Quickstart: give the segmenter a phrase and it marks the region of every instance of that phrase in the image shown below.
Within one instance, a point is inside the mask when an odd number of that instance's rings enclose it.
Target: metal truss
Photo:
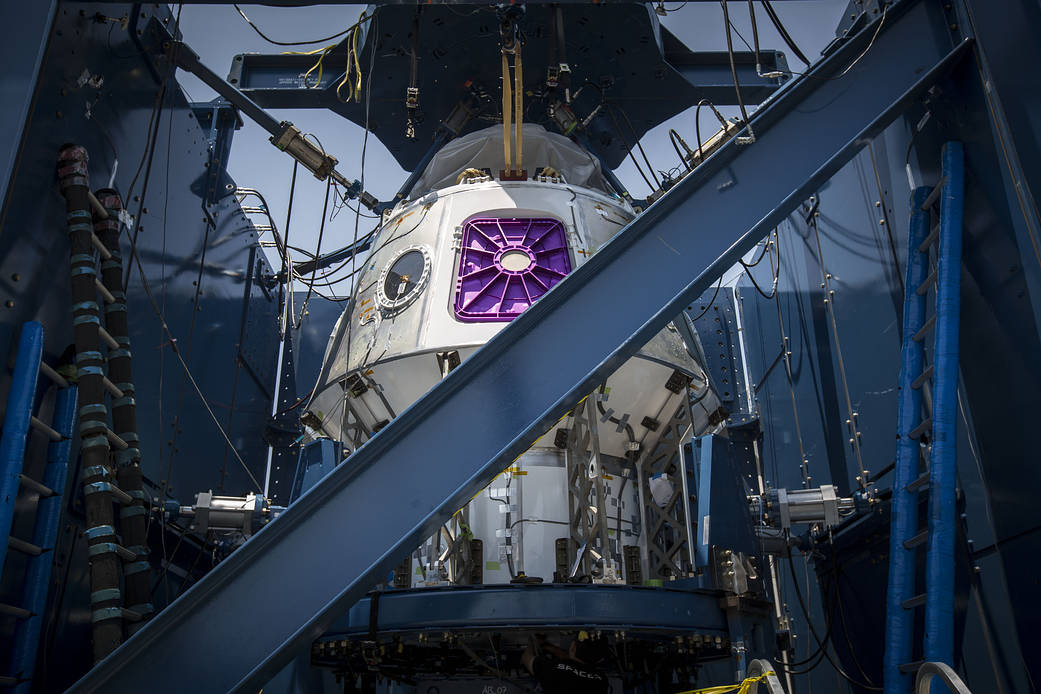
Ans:
[[[573,412],[569,419],[568,441],[565,458],[568,487],[569,524],[568,565],[568,578],[573,579],[585,576],[612,580],[616,577],[608,532],[606,493],[599,441],[598,420],[594,393],[586,398]]]
[[[81,679],[70,691],[130,691],[147,681],[155,692],[182,692],[204,682],[211,691],[256,692],[355,604],[412,549],[422,542],[640,348],[871,140],[970,53],[970,41],[951,47],[941,6],[930,2],[903,0],[839,47],[754,114],[755,144],[733,138],[620,232],[586,262],[382,430],[320,482]],[[346,546],[329,546],[332,537]]]
[[[640,504],[645,530],[645,575],[649,578],[689,577],[694,569],[694,549],[692,521],[690,517],[691,490],[694,486],[683,450],[685,444],[690,442],[693,429],[689,400],[684,398],[665,423],[658,438],[641,458],[637,468]],[[663,506],[654,502],[650,489],[650,479],[656,475],[667,475],[672,487],[671,496]]]

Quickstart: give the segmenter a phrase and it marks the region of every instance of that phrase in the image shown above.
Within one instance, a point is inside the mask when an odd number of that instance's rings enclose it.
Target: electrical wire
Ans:
[[[826,82],[839,80],[852,70],[870,51],[873,47],[884,25],[887,15],[888,5],[884,4],[882,8],[882,14],[878,24],[868,44],[862,52],[855,58],[839,73],[832,77],[821,77],[814,75],[811,71],[801,72],[789,70],[790,74],[804,76],[808,78]]]
[[[270,38],[252,21],[251,21],[238,4],[233,4],[233,6],[246,23],[262,38],[272,44],[282,46],[289,46],[310,45],[328,42],[345,35],[368,18],[364,17],[355,24],[342,31],[332,35],[314,40],[294,41],[281,41]]]
[[[230,448],[232,452],[251,480],[261,492],[263,488],[252,473],[214,413],[208,401],[191,372],[180,350],[177,346],[177,341],[168,325],[149,285],[136,244],[131,240],[131,251],[139,272],[139,277],[144,291],[167,337],[172,350],[181,364],[185,376],[192,386],[222,437]]]
[[[368,73],[365,83],[365,95],[364,99],[365,111],[364,132],[361,156],[359,181],[363,191],[365,183],[365,170],[367,147],[370,132],[371,94],[372,78],[375,61],[376,40],[372,40],[371,44]],[[350,294],[348,298],[348,305],[345,310],[353,313],[356,307],[357,291],[357,282],[352,280]],[[352,247],[357,248],[359,226],[360,222],[360,205],[356,212],[355,217]],[[320,383],[320,375],[306,399],[308,405],[315,399]],[[346,344],[350,344],[352,330],[354,322],[352,316],[348,316]],[[357,272],[357,253],[353,253],[351,257],[352,265],[352,278]],[[377,30],[377,21],[372,14],[370,30],[375,37]],[[344,406],[348,395],[346,389],[343,395]],[[300,399],[290,410],[302,403],[305,399]]]
[[[775,292],[773,300],[776,308],[780,334],[782,342],[781,348],[790,395],[797,438],[800,454],[800,468],[802,475],[804,488],[808,488],[811,477],[809,473],[808,460],[801,431],[801,427],[794,387],[794,378],[791,363],[789,347],[789,339],[786,335],[779,297],[779,293]],[[774,271],[774,250],[777,255],[777,266],[780,267],[781,259],[779,241],[779,231],[774,229],[774,244],[769,249],[771,270]]]

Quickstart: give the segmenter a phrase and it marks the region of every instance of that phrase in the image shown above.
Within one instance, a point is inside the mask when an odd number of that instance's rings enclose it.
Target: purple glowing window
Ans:
[[[509,321],[521,313],[568,274],[571,270],[564,226],[558,220],[545,218],[478,218],[466,222],[462,232],[462,246],[454,306],[455,315],[460,320],[468,322],[493,321]]]

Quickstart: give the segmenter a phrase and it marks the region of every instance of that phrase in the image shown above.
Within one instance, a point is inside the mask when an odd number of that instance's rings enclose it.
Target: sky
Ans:
[[[269,44],[254,32],[231,5],[191,5],[184,5],[179,24],[185,40],[216,73],[226,75],[236,53],[276,53],[287,49]],[[284,229],[293,161],[269,143],[267,133],[249,120],[235,135],[228,170],[237,185],[261,190],[267,200],[279,229]],[[326,5],[296,8],[241,5],[248,17],[272,38],[286,42],[324,37],[352,24],[365,7],[361,5]],[[327,151],[340,160],[339,171],[350,179],[360,175],[364,129],[327,110],[279,110],[271,112],[278,120],[290,120],[302,131],[316,134]],[[802,51],[813,61],[834,37],[834,30],[847,6],[847,0],[774,0],[773,7]],[[668,14],[661,21],[692,50],[726,50],[722,9],[717,2],[695,0],[687,3],[667,3]],[[303,170],[298,174],[291,229],[293,244],[313,251],[317,242],[325,185]],[[365,154],[365,188],[382,200],[390,199],[408,175],[379,141],[369,136]],[[679,163],[668,136],[669,129],[674,127],[691,146],[696,145],[693,107],[649,131],[641,141],[655,170],[669,170]],[[323,249],[329,251],[349,244],[354,236],[354,214],[346,211],[327,224]],[[802,71],[805,67],[785,45],[760,7],[757,12],[761,48],[783,50],[793,71]],[[178,79],[191,101],[209,101],[217,95],[192,75],[179,72]],[[644,197],[650,192],[628,159],[615,173],[635,196]],[[746,2],[732,2],[728,6],[733,25],[750,42],[751,26]],[[701,109],[701,133],[705,139],[718,130],[718,123],[708,109]],[[370,229],[374,220],[361,218],[359,236]],[[738,116],[738,108],[720,108],[725,116]],[[734,36],[735,50],[747,50],[741,39]],[[269,249],[269,258],[277,268],[273,249]]]

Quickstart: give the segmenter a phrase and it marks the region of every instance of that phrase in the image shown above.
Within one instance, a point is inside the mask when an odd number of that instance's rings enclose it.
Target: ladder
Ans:
[[[67,475],[73,429],[77,414],[77,389],[42,361],[43,329],[39,322],[27,322],[22,327],[0,441],[0,538],[9,538],[0,542],[0,571],[9,547],[29,556],[20,606],[0,604],[0,614],[17,619],[8,674],[0,677],[0,687],[12,687],[17,692],[29,692],[53,566],[53,554],[62,512],[62,501]],[[31,543],[10,535],[19,486],[38,494],[35,524]],[[42,484],[22,473],[24,458],[30,427],[50,438]],[[52,421],[49,426],[32,414],[37,392],[38,376],[42,372],[57,386]]]
[[[907,694],[911,689],[910,676],[924,661],[913,661],[914,609],[925,606],[923,660],[954,665],[954,559],[956,515],[958,357],[964,178],[963,150],[960,142],[946,142],[942,154],[942,177],[935,188],[919,187],[912,192],[906,276],[896,455],[891,512],[890,560],[885,633],[884,684],[885,694]],[[916,552],[926,546],[924,592],[915,594]],[[929,487],[928,526],[918,528],[918,491]],[[932,365],[925,366],[925,340],[931,331],[933,342]],[[926,319],[929,291],[935,294],[934,314]],[[938,222],[933,226],[933,207],[939,202]],[[936,248],[936,262],[932,265],[930,253]],[[920,472],[920,459],[927,467]]]

